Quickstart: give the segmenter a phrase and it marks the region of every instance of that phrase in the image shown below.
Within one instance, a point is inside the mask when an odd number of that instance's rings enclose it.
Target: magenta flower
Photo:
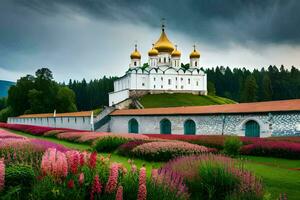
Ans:
[[[79,176],[78,181],[80,186],[82,186],[84,182],[84,173],[80,173]]]
[[[2,191],[4,187],[5,183],[5,168],[4,159],[2,159],[4,158],[0,159],[0,191]]]
[[[89,161],[89,166],[92,170],[93,169],[96,167],[97,161],[97,152],[93,152],[90,156]]]
[[[140,185],[139,186],[137,200],[146,200],[147,196],[147,192],[146,185],[144,184]]]
[[[108,193],[110,193],[114,192],[117,186],[118,177],[118,173],[119,165],[120,164],[114,163],[111,165],[110,172],[107,184],[106,185],[105,191]]]
[[[142,184],[146,185],[146,169],[147,168],[143,167],[141,169],[140,167],[139,181],[139,185],[143,185]]]
[[[100,180],[99,181],[99,177],[97,174],[94,178],[91,192],[90,193],[90,199],[93,200],[94,200],[94,194],[100,194],[102,190],[102,186]]]
[[[123,187],[120,185],[117,190],[116,195],[116,200],[123,200]]]

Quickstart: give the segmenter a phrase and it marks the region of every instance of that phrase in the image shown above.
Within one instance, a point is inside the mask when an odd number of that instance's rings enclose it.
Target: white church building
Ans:
[[[109,106],[113,106],[124,102],[130,98],[139,96],[150,93],[152,94],[157,93],[191,93],[201,95],[207,95],[207,75],[200,69],[199,65],[200,53],[197,51],[195,46],[189,56],[190,58],[189,68],[187,69],[181,67],[181,52],[177,49],[177,45],[173,45],[166,35],[164,25],[162,25],[162,31],[159,39],[148,52],[148,66],[142,66],[141,60],[141,56],[136,44],[134,51],[130,54],[131,61],[129,65],[129,68],[125,75],[118,79],[114,83],[114,91],[109,94]]]

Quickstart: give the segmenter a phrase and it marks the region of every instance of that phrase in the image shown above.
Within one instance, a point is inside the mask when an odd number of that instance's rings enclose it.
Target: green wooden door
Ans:
[[[128,132],[131,133],[138,133],[139,131],[138,123],[136,119],[131,119],[130,121],[129,119],[128,126]]]
[[[260,137],[260,128],[259,124],[255,121],[251,120],[252,121],[248,121],[245,126],[245,136],[248,137]]]
[[[196,133],[196,125],[194,121],[192,120],[186,120],[184,124],[184,134],[187,135],[195,135]]]
[[[164,119],[160,121],[160,133],[163,134],[171,134],[171,124],[170,120],[166,119]]]

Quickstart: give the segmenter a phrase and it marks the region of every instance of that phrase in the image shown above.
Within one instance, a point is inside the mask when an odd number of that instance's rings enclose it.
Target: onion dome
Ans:
[[[164,25],[162,25],[162,32],[160,37],[156,43],[155,42],[154,48],[158,50],[160,52],[166,52],[170,53],[173,52],[174,48],[173,44],[170,42],[164,30]]]
[[[200,58],[200,53],[196,50],[196,46],[194,44],[194,50],[191,52],[190,57],[191,58]]]
[[[177,49],[177,45],[175,45],[175,50],[172,52],[171,57],[180,57],[181,56],[181,52],[178,50]]]
[[[154,48],[154,43],[153,46],[151,50],[149,50],[148,55],[151,56],[157,56],[159,52],[158,51],[158,50]]]
[[[135,45],[135,50],[131,53],[130,58],[133,59],[141,59],[141,55],[137,49],[137,45]]]

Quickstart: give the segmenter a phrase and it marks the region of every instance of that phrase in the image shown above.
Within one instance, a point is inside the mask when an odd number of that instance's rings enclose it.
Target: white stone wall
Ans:
[[[194,120],[196,124],[196,135],[223,134],[233,134],[241,136],[245,136],[245,124],[250,120],[256,121],[260,126],[260,136],[263,137],[275,136],[294,135],[300,134],[300,130],[296,130],[300,123],[300,112],[295,113],[279,113],[271,114],[267,113],[263,114],[241,114],[221,115],[190,115],[168,116],[112,116],[110,123],[110,128],[111,132],[124,133],[128,132],[128,121],[134,117],[139,123],[139,133],[154,134],[160,133],[160,121],[166,118],[170,120],[172,125],[172,134],[184,134],[184,122],[188,119]]]
[[[43,126],[50,127],[63,128],[67,128],[83,130],[92,130],[92,126],[91,122],[90,117],[56,117],[36,118],[23,118],[9,117],[7,123],[16,124],[23,124],[30,125]]]
[[[113,92],[109,93],[109,106],[111,106],[121,102],[129,98],[129,91],[128,89],[124,89],[116,92]]]

